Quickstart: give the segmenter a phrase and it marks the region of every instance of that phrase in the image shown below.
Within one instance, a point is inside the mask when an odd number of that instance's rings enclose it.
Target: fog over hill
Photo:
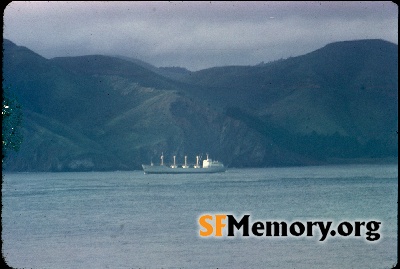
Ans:
[[[23,108],[22,134],[23,142],[18,153],[10,153],[2,169],[17,171],[58,171],[125,170],[141,169],[141,163],[158,162],[162,151],[168,163],[176,154],[178,162],[183,162],[185,154],[193,164],[196,155],[207,153],[231,167],[254,167],[322,164],[362,160],[367,161],[398,158],[398,45],[382,40],[364,40],[336,42],[304,55],[254,66],[234,66],[218,67],[192,72],[182,68],[158,68],[137,60],[117,56],[93,55],[47,59],[24,47],[19,46],[8,40],[3,40],[3,88],[7,86]]]

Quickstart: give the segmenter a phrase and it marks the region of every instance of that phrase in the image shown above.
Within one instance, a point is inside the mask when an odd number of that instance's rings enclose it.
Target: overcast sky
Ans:
[[[336,41],[379,38],[398,44],[398,6],[391,2],[249,2],[114,2],[11,2],[4,11],[4,21],[3,36],[18,45],[25,46],[46,58],[95,54],[120,55],[136,58],[157,66],[178,66],[185,67],[193,71],[215,66],[234,65],[251,65],[308,53]]]

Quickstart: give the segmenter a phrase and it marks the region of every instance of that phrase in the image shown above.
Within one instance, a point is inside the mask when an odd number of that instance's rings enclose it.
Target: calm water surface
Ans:
[[[397,262],[397,230],[398,170],[397,165],[350,165],[344,166],[303,167],[256,169],[232,169],[225,173],[205,175],[144,175],[142,171],[122,172],[52,173],[12,173],[3,175],[2,196],[2,254],[9,266],[16,268],[339,268],[389,268]],[[360,237],[331,237],[320,243],[318,234],[312,237],[268,237],[200,238],[199,233],[198,217],[206,213],[230,213],[238,217],[250,213],[252,220],[275,221],[319,221],[330,220],[337,224],[342,221],[375,220],[382,222],[379,232],[382,238],[372,243],[365,239],[365,233]]]

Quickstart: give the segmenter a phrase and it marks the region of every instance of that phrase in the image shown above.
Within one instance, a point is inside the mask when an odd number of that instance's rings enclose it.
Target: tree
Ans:
[[[21,105],[17,102],[16,98],[11,95],[9,87],[3,87],[2,115],[2,163],[10,150],[18,151],[23,138],[21,130],[22,116],[22,110]]]

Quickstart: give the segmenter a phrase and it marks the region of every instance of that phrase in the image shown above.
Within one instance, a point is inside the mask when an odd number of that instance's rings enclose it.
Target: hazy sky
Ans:
[[[379,38],[398,44],[398,6],[391,2],[261,2],[117,2],[53,2],[11,2],[4,11],[4,21],[3,36],[18,45],[25,46],[46,58],[95,54],[120,55],[132,57],[143,60],[156,66],[182,66],[194,71],[214,66],[233,65],[251,65],[304,54],[320,48],[331,42],[347,40]]]

